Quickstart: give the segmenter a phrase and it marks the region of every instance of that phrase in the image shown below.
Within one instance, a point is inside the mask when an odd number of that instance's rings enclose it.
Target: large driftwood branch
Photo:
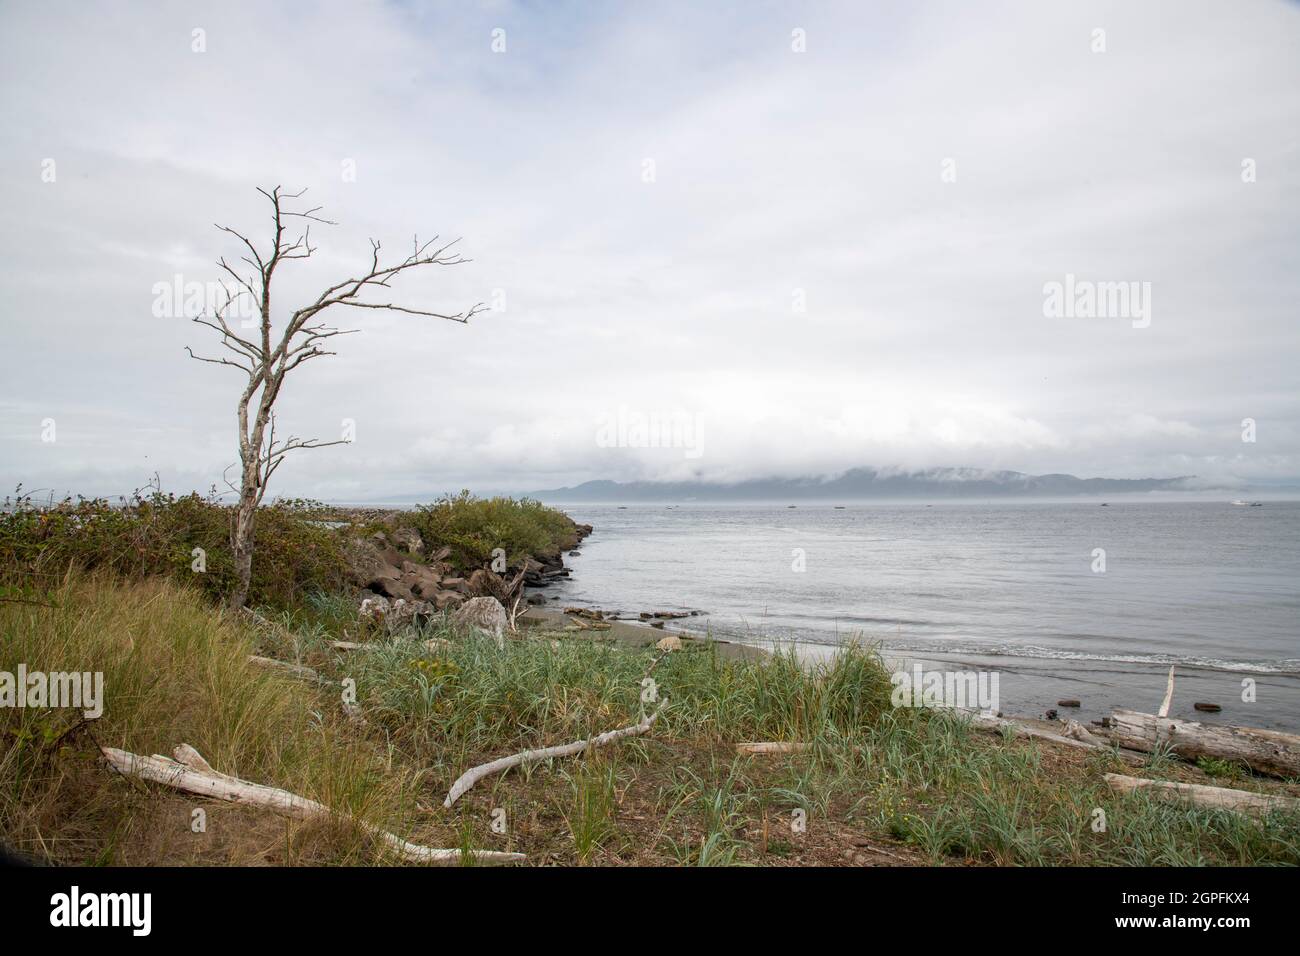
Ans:
[[[483,778],[526,763],[578,754],[589,748],[604,746],[626,737],[639,735],[648,731],[667,702],[666,697],[653,712],[646,716],[637,724],[603,733],[598,736],[564,745],[525,751],[477,766],[465,772],[453,784],[444,802],[444,807],[450,808],[456,800]]]
[[[1282,795],[1270,795],[1205,785],[1160,781],[1108,773],[1104,777],[1108,786],[1120,793],[1133,793],[1141,790],[1174,800],[1184,800],[1198,806],[1256,814],[1279,810],[1300,813],[1300,800]]]
[[[1078,749],[1110,751],[1112,749],[1100,744],[1078,739],[1047,731],[1011,720],[981,713],[964,713],[976,728],[993,732],[1002,732],[1009,730],[1016,736],[1021,736],[1044,740]],[[1141,755],[1122,751],[1113,751],[1124,761],[1135,764],[1142,762]]]
[[[282,789],[256,784],[217,772],[189,745],[181,744],[174,751],[175,760],[159,755],[147,757],[105,746],[101,751],[110,764],[121,773],[200,796],[269,809],[296,819],[336,819],[339,815],[325,805]],[[356,825],[395,852],[402,860],[439,865],[458,865],[464,857],[460,849],[435,849],[413,844],[364,821],[354,820]],[[476,862],[486,864],[516,863],[525,859],[524,854],[473,849],[469,854]]]
[[[1112,714],[1110,730],[1112,739],[1124,746],[1153,753],[1159,745],[1167,745],[1176,755],[1193,760],[1204,757],[1240,762],[1259,772],[1281,777],[1300,777],[1300,736],[1281,732],[1224,725],[1212,725],[1126,710],[1117,710]]]

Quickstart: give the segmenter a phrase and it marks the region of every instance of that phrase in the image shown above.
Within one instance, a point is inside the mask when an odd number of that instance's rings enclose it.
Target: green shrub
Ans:
[[[504,497],[478,498],[465,489],[458,494],[444,496],[432,505],[420,505],[407,522],[417,529],[426,543],[450,547],[452,551],[449,560],[462,570],[488,566],[495,548],[504,548],[509,563],[514,566],[526,556],[556,553],[577,543],[574,523],[563,513],[526,498],[518,499]]]
[[[161,576],[198,586],[216,600],[225,596],[234,584],[234,569],[229,544],[232,508],[194,493],[180,497],[156,492],[110,503],[107,499],[70,498],[50,507],[34,507],[29,497],[7,498],[0,519],[0,579],[10,585],[21,583],[51,587],[73,567],[110,570],[128,577]],[[261,508],[257,518],[250,602],[289,608],[301,602],[308,593],[339,591],[348,585],[342,533],[310,520],[319,504],[296,500]],[[205,570],[201,573],[193,569],[196,548],[202,548]]]

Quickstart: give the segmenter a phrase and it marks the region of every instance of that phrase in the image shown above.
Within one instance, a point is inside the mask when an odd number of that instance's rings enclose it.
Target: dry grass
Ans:
[[[209,606],[198,592],[161,581],[72,576],[33,604],[0,602],[0,668],[104,672],[106,700],[102,719],[85,729],[71,711],[0,709],[0,839],[24,853],[58,862],[121,864],[365,864],[387,861],[349,819],[361,818],[424,845],[525,851],[529,864],[829,865],[969,864],[1094,865],[1296,864],[1300,859],[1300,817],[1278,814],[1259,820],[1112,794],[1101,779],[1114,758],[976,732],[964,722],[935,712],[889,707],[889,677],[873,654],[853,650],[810,672],[790,658],[726,661],[699,643],[669,655],[654,670],[659,692],[672,701],[651,733],[584,756],[524,768],[482,781],[449,811],[440,806],[450,782],[471,765],[527,748],[563,743],[635,721],[652,651],[540,633],[505,643],[453,631],[441,620],[428,631],[393,638],[356,632],[345,602],[320,599],[304,614],[262,631]],[[112,775],[97,758],[96,742],[143,754],[168,753],[178,742],[192,743],[220,771],[297,792],[345,812],[334,824],[289,823],[267,812],[203,801]],[[338,691],[248,666],[251,652],[308,664],[332,681],[354,679],[365,725],[348,721]],[[810,743],[806,753],[739,758],[735,742],[759,738]],[[1202,769],[1155,758],[1146,773],[1205,781]],[[368,649],[336,651],[337,624]],[[191,831],[192,812],[207,812],[207,832]],[[1249,779],[1238,785],[1289,790],[1295,787]],[[1091,826],[1099,807],[1108,820],[1102,833]]]
[[[70,579],[44,597],[53,607],[14,603],[0,604],[0,670],[14,672],[21,661],[32,671],[103,671],[105,704],[102,718],[82,726],[78,710],[0,709],[0,832],[11,846],[33,856],[68,863],[123,862],[290,862],[306,852],[311,859],[359,862],[369,857],[364,839],[352,827],[292,827],[266,814],[165,794],[110,773],[98,762],[96,743],[145,754],[168,753],[179,742],[192,743],[218,770],[255,781],[281,786],[363,818],[391,825],[402,818],[402,770],[381,759],[372,743],[354,737],[326,694],[248,665],[256,636],[248,627],[208,607],[197,593],[157,579],[126,585],[100,576]],[[207,833],[191,832],[191,811],[201,805],[209,815]],[[296,831],[318,831],[309,852]]]

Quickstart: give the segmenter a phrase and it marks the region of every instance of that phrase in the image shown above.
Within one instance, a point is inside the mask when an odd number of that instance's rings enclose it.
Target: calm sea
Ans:
[[[781,505],[565,505],[567,513],[596,527],[577,557],[567,558],[574,577],[552,592],[564,602],[621,611],[698,610],[706,613],[672,625],[748,642],[794,641],[805,654],[827,653],[848,637],[879,643],[889,659],[1001,673],[1001,708],[1008,713],[1041,713],[1062,698],[1079,698],[1084,706],[1070,715],[1098,718],[1115,705],[1154,711],[1162,698],[1169,664],[1179,665],[1173,715],[1300,730],[1300,502],[1271,501],[1258,508],[1219,502],[1119,501],[908,503]],[[1195,701],[1218,703],[1224,710],[1214,718],[1196,714]]]

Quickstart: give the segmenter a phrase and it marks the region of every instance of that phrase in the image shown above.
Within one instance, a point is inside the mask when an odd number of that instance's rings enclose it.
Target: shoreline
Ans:
[[[836,642],[713,633],[708,610],[696,618],[663,620],[660,626],[625,618],[609,619],[610,630],[589,633],[637,646],[646,646],[666,635],[714,645],[728,657],[759,656],[790,648],[801,661],[827,661],[851,643],[877,648],[889,670],[910,669],[918,663],[926,670],[955,670],[999,673],[1004,715],[1022,720],[1054,720],[1049,714],[1095,724],[1119,708],[1153,712],[1162,699],[1170,667],[1175,667],[1179,686],[1169,715],[1185,720],[1256,727],[1293,733],[1300,732],[1300,721],[1287,712],[1286,701],[1300,698],[1300,673],[1218,667],[1188,662],[1134,661],[1095,657],[1063,657],[904,648],[890,648],[888,638],[865,640],[843,633]],[[564,583],[576,577],[580,569],[566,563],[564,575],[555,582],[563,591],[550,586],[529,593],[545,595],[546,603],[528,608],[536,621],[569,624],[575,619],[554,605],[604,611],[603,604],[565,593]],[[1253,681],[1257,700],[1243,701],[1243,681]],[[1207,714],[1192,707],[1200,701],[1220,705],[1221,711]],[[1078,708],[1060,703],[1079,700]],[[698,622],[694,628],[683,620]]]

